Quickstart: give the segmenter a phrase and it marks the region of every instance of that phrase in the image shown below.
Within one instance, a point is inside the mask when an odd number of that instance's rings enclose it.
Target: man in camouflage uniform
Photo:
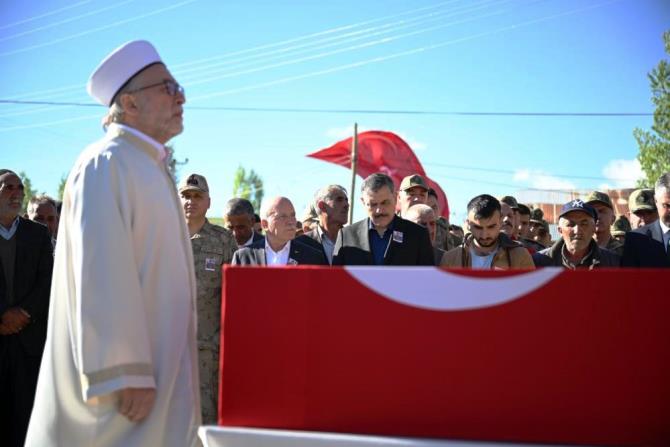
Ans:
[[[443,250],[447,251],[458,246],[462,243],[462,239],[451,233],[450,234],[449,227],[450,227],[449,220],[442,216],[441,217],[441,212],[436,191],[431,188],[428,191],[428,195],[426,204],[433,209],[434,212],[437,217],[436,224],[436,234],[435,239],[433,242],[434,247]]]
[[[232,233],[222,227],[209,223],[205,216],[210,204],[209,188],[205,177],[197,174],[190,174],[180,183],[179,192],[191,240],[196,273],[199,363],[201,395],[202,417],[203,424],[215,424],[217,417],[220,327],[222,275],[222,265],[231,262],[234,253],[238,248]]]
[[[643,226],[648,225],[658,220],[659,216],[658,211],[656,207],[654,194],[655,194],[653,189],[637,189],[631,193],[628,200],[630,224],[632,231]]]
[[[625,236],[628,231],[631,231],[631,226],[629,220],[623,215],[619,215],[615,220],[611,227],[611,231],[612,237],[623,244],[625,243]]]
[[[611,232],[611,226],[614,222],[615,218],[614,209],[610,197],[604,192],[594,191],[587,196],[585,202],[597,210],[598,216],[596,223],[596,232],[594,236],[600,248],[605,248],[617,253],[620,257],[623,253],[623,244],[612,237]]]

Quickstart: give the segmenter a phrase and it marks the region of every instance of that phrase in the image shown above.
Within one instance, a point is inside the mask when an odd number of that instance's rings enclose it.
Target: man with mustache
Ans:
[[[483,194],[475,197],[469,202],[467,208],[468,216],[466,222],[469,232],[466,236],[462,245],[449,251],[444,255],[441,265],[445,267],[456,268],[491,269],[533,269],[534,265],[529,252],[520,244],[512,240],[505,232],[501,231],[503,220],[501,216],[501,202],[494,197],[487,194]],[[510,212],[512,208],[507,205]]]
[[[600,248],[594,237],[596,226],[597,212],[592,206],[579,199],[575,199],[563,205],[559,218],[558,229],[561,238],[550,247],[533,255],[533,260],[538,267],[557,266],[572,269],[590,269],[605,267],[618,267],[620,263],[620,256],[605,248]]]
[[[348,220],[349,204],[347,192],[341,185],[328,185],[318,190],[315,195],[313,205],[318,221],[316,228],[297,238],[297,240],[312,246],[323,253],[329,264],[332,264],[333,252],[336,239],[340,229],[344,227]]]
[[[364,180],[361,187],[361,200],[368,214],[368,217],[340,230],[334,249],[333,265],[434,265],[434,254],[427,229],[395,215],[396,197],[393,180],[387,175],[382,173],[373,173]]]
[[[53,276],[47,339],[26,443],[28,447],[70,446],[196,446],[200,409],[196,332],[196,278],[189,234],[173,180],[167,169],[168,153],[164,144],[183,131],[184,92],[149,41],[131,41],[114,50],[94,69],[86,88],[94,100],[107,107],[106,134],[82,152],[66,180]]]

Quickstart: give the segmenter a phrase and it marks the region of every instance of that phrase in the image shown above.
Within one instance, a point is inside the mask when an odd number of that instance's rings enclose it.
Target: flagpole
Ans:
[[[355,193],[356,171],[357,167],[358,143],[357,127],[357,123],[354,123],[354,133],[352,141],[351,150],[351,168],[352,172],[351,181],[351,185],[349,201],[350,206],[349,211],[348,223],[351,224],[353,221],[354,199]]]

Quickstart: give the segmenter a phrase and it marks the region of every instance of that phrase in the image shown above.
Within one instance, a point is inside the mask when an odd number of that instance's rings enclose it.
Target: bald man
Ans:
[[[295,240],[296,216],[294,206],[287,197],[275,197],[264,204],[261,210],[261,225],[265,233],[265,239],[251,244],[236,251],[233,257],[232,265],[280,266],[293,265],[328,265],[324,255],[317,250],[305,244]]]

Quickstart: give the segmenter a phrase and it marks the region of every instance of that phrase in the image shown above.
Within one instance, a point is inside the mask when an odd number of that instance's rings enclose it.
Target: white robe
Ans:
[[[190,240],[176,192],[155,147],[119,126],[112,125],[103,139],[85,150],[70,173],[65,188],[51,293],[48,333],[27,440],[25,446],[196,446],[200,415],[195,314],[195,280]],[[139,423],[130,422],[117,411],[118,390],[127,387],[156,387],[156,401],[147,419]]]

